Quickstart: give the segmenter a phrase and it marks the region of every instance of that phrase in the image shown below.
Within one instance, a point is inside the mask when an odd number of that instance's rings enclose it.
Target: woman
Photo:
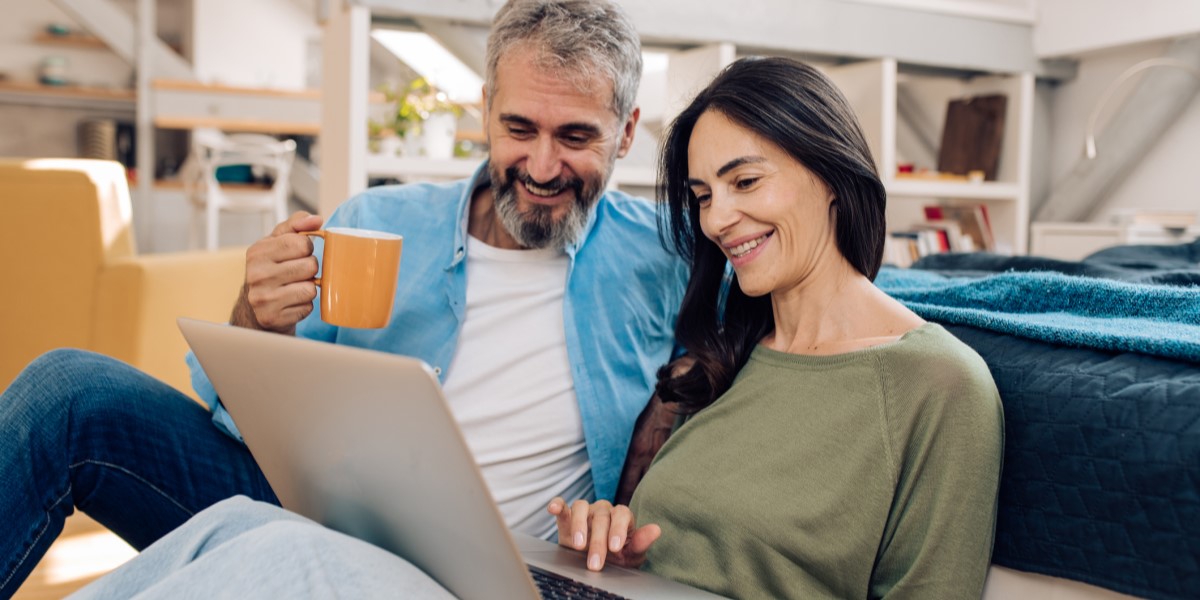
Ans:
[[[676,118],[665,139],[658,178],[666,197],[661,230],[691,262],[692,273],[675,334],[696,363],[678,377],[660,371],[659,396],[689,415],[664,444],[627,507],[554,500],[548,510],[557,517],[560,545],[587,551],[589,568],[599,569],[605,560],[642,568],[691,585],[737,598],[979,598],[991,552],[1002,449],[1002,415],[997,390],[982,359],[940,326],[926,322],[874,286],[885,235],[885,192],[854,114],[834,85],[814,68],[787,58],[743,59],[729,66]]]

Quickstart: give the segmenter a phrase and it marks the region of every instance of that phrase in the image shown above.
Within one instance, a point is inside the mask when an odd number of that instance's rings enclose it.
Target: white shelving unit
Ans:
[[[376,154],[368,154],[366,158],[366,170],[369,177],[394,177],[405,181],[459,179],[471,176],[482,160],[471,158],[433,159],[421,157],[393,157]],[[610,183],[610,187],[654,187],[656,180],[655,168],[651,166],[625,165],[618,159]]]
[[[1028,246],[1028,234],[1034,79],[1033,73],[995,74],[965,78],[948,75],[913,74],[903,73],[894,59],[885,58],[829,67],[823,69],[842,90],[857,112],[888,193],[887,219],[890,230],[902,230],[924,221],[923,207],[929,204],[985,204],[996,240],[996,252],[1004,254],[1026,254]],[[953,99],[988,94],[1004,94],[1008,98],[1001,152],[996,181],[970,182],[897,178],[897,165],[908,161],[899,150],[906,129],[900,127],[897,108],[898,89],[901,85],[917,100],[931,123],[939,123],[936,139],[940,141],[940,125],[943,121],[947,103]]]

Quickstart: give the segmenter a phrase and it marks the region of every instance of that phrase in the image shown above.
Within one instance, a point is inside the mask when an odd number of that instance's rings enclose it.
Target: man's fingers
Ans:
[[[247,300],[256,312],[263,311],[280,310],[293,306],[310,303],[316,297],[317,289],[309,277],[297,279],[272,281],[269,285],[251,285],[247,292]]]
[[[248,268],[254,265],[282,263],[292,260],[313,256],[314,246],[309,236],[293,233],[288,233],[282,235],[264,238],[251,246],[247,251],[246,255]]]
[[[323,222],[323,217],[317,215],[313,215],[304,211],[299,211],[294,213],[285,221],[277,225],[272,231],[270,235],[273,237],[285,234],[319,230]]]

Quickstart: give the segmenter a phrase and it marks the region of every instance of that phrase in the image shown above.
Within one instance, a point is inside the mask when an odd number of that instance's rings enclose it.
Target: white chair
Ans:
[[[262,214],[265,234],[270,232],[275,224],[286,220],[288,214],[289,178],[295,154],[295,142],[291,140],[281,141],[270,136],[259,134],[226,134],[212,129],[198,129],[193,132],[192,151],[181,171],[185,194],[193,204],[191,235],[191,247],[198,246],[200,229],[203,223],[206,249],[212,251],[218,248],[220,211],[240,213],[257,212]],[[254,185],[222,183],[216,177],[218,167],[247,165],[257,178],[268,178],[272,182],[268,188]]]

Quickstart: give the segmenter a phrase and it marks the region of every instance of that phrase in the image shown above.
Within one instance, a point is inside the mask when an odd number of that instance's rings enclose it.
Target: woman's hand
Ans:
[[[607,560],[620,566],[637,568],[644,562],[646,552],[662,533],[657,525],[652,524],[637,528],[633,514],[627,506],[619,505],[615,507],[608,501],[600,501],[589,505],[586,500],[577,500],[570,506],[560,497],[555,497],[548,506],[548,512],[556,516],[560,546],[588,552],[587,569],[599,572]]]

